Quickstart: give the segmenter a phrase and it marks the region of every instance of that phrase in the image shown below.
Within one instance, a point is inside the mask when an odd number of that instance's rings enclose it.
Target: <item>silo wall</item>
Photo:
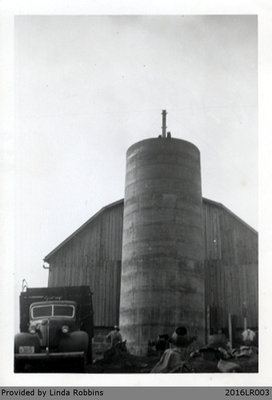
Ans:
[[[176,326],[186,326],[192,335],[197,334],[199,341],[204,342],[204,286],[202,204],[200,163],[200,151],[192,144],[183,140],[168,138],[157,138],[141,141],[131,146],[127,152],[122,258],[120,313],[120,327],[130,351],[135,354],[146,354],[148,341],[156,338],[158,334],[166,333],[171,334]]]

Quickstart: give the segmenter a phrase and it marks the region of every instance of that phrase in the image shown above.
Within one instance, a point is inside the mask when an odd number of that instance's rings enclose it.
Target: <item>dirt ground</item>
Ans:
[[[87,366],[86,373],[149,373],[159,360],[161,356],[157,355],[142,357],[126,354],[121,357],[117,357],[107,362],[100,360],[92,365]],[[187,363],[187,367],[183,373],[220,373],[217,367],[218,360],[205,360],[202,356],[198,356],[190,359]],[[254,352],[250,357],[232,358],[227,361],[233,362],[239,365],[241,369],[239,373],[254,373],[258,372],[258,355]]]
[[[136,373],[141,374],[150,373],[153,368],[160,359],[160,354],[155,354],[148,356],[135,356],[126,351],[120,353],[112,354],[85,367],[85,373],[94,374],[110,374],[123,373],[132,374]],[[212,357],[212,354],[204,354],[197,352],[193,357],[189,357],[185,364],[185,367],[182,371],[182,373],[220,373],[218,366],[218,359]],[[41,362],[30,365],[25,365],[25,369],[17,372],[32,373],[42,372],[57,373],[63,372],[66,373],[84,373],[82,367],[82,363],[77,364],[76,362],[59,364],[54,361],[53,364],[42,364]],[[250,356],[245,356],[237,358],[233,357],[223,362],[231,362],[239,365],[239,373],[254,373],[258,372],[258,353],[256,349]]]

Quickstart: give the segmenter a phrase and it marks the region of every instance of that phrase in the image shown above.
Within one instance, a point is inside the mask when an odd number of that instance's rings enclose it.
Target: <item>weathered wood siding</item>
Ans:
[[[258,236],[256,231],[250,227],[220,204],[203,198],[203,217],[205,258],[205,303],[213,310],[212,325],[213,329],[226,327],[229,312],[236,317],[237,327],[243,327],[243,317],[247,316],[249,327],[258,327]],[[89,284],[93,293],[93,298],[96,326],[110,327],[119,322],[120,285],[123,217],[123,201],[119,201],[104,208],[48,255],[45,259],[50,263],[49,286],[84,285]]]
[[[50,263],[50,269],[48,286],[52,287],[56,286],[85,285],[89,285],[93,293],[94,317],[95,326],[112,326],[118,323],[119,319],[120,283],[123,218],[123,202],[121,201],[115,205],[107,207],[91,219],[85,227],[69,238],[63,246],[59,246],[58,250],[44,259]]]
[[[227,327],[228,313],[232,314],[238,327],[243,328],[243,318],[247,317],[248,326],[253,327],[258,327],[258,237],[257,232],[246,224],[223,206],[219,204],[203,198],[203,218],[205,245],[205,296],[206,306],[209,306],[214,312],[212,325],[214,329],[219,328]]]

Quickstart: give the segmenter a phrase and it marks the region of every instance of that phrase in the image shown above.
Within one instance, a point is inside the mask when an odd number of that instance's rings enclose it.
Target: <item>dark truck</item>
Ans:
[[[15,372],[23,372],[46,368],[50,373],[58,364],[66,367],[69,372],[84,372],[86,364],[92,362],[93,313],[92,300],[92,294],[88,286],[68,287],[28,288],[20,294],[20,333],[15,335],[15,355],[14,368]]]

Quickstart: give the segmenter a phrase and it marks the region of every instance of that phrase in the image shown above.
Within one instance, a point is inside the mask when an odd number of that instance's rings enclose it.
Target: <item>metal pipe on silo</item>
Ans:
[[[155,138],[141,141],[131,146],[127,152],[123,237],[121,289],[120,310],[120,327],[129,349],[133,354],[146,354],[148,341],[156,338],[158,334],[166,333],[171,334],[177,326],[186,326],[193,336],[197,331],[198,338],[204,342],[205,333],[203,247],[201,178],[200,169],[200,152],[194,145],[184,140]]]
[[[167,113],[166,110],[163,110],[162,113],[162,137],[165,138],[166,138],[166,128],[167,130],[166,123],[166,117]]]

